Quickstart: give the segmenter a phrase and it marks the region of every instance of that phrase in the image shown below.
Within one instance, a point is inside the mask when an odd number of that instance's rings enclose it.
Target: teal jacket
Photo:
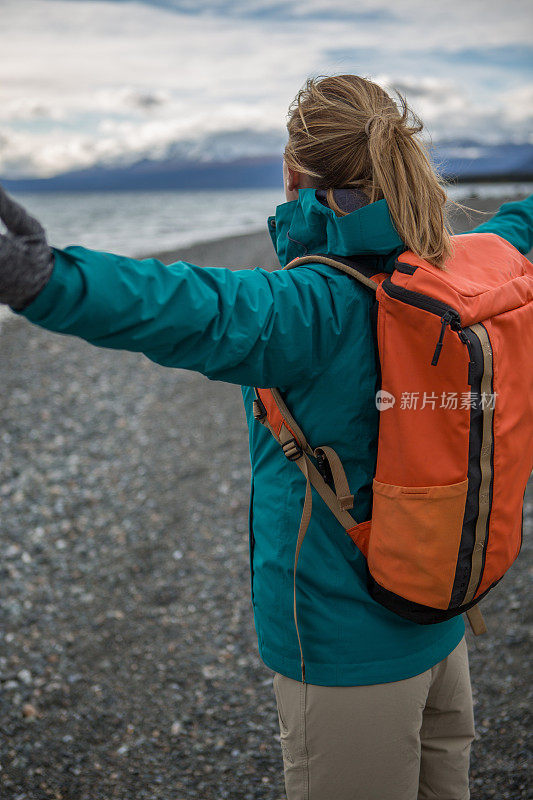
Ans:
[[[291,678],[300,680],[300,658],[292,607],[294,551],[306,484],[300,470],[285,458],[278,444],[252,416],[252,386],[279,387],[311,445],[332,445],[342,459],[355,501],[353,514],[359,522],[370,517],[371,489],[377,454],[378,414],[374,400],[377,385],[370,325],[371,294],[345,274],[320,264],[285,270],[203,268],[183,262],[166,266],[154,259],[137,260],[78,247],[55,249],[55,265],[49,283],[22,313],[29,320],[53,331],[79,336],[97,346],[141,352],[159,364],[199,371],[211,379],[241,384],[248,425],[252,473],[250,512],[251,593],[260,653],[267,666]],[[464,636],[462,617],[426,627],[404,620],[373,601],[366,591],[365,560],[316,493],[313,514],[299,558],[297,590],[299,626],[308,682],[321,685],[358,685],[394,681],[420,674],[447,656]],[[395,255],[405,249],[393,225],[384,199],[339,218],[317,200],[313,189],[302,190],[298,200],[280,205],[268,226],[282,266],[296,256],[316,252],[344,255],[375,254],[382,270],[391,270]],[[525,253],[533,246],[533,196],[526,201],[506,204],[493,218],[476,229],[499,234]]]

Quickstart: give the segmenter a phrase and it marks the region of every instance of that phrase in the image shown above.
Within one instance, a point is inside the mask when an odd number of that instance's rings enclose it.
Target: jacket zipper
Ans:
[[[448,325],[459,334],[461,340],[465,345],[467,342],[466,338],[461,330],[461,321],[459,313],[451,306],[441,301],[418,292],[407,289],[393,284],[390,278],[386,278],[381,285],[385,293],[391,297],[405,303],[432,313],[440,317],[441,321],[441,329],[430,365],[437,366],[442,348],[446,328]]]

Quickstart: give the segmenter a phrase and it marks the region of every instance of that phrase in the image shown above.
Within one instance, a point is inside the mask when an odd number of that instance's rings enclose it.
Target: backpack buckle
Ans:
[[[252,405],[253,409],[253,415],[256,420],[261,422],[267,415],[267,412],[265,407],[261,400],[258,398],[254,400]]]
[[[320,473],[323,479],[327,482],[333,480],[333,478],[329,464],[328,460],[324,452],[320,448],[316,448],[315,454],[317,462],[317,466]]]
[[[294,437],[282,444],[282,448],[284,453],[288,460],[295,461],[303,455],[303,451],[300,445]]]

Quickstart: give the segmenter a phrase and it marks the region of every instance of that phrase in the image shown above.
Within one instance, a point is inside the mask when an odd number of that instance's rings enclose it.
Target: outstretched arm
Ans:
[[[38,221],[8,195],[0,185],[0,217],[7,229],[7,233],[0,236],[0,302],[11,305],[14,309],[22,309],[32,301],[47,282],[51,274],[53,266],[53,255],[47,242],[44,230]]]
[[[523,254],[527,254],[533,247],[533,194],[523,200],[503,204],[495,215],[489,220],[474,228],[472,232],[495,233],[509,242]]]
[[[367,314],[367,304],[354,292],[347,292],[344,276],[337,274],[330,279],[317,270],[305,268],[270,273],[262,269],[234,271],[222,268],[202,268],[182,261],[168,266],[155,259],[138,260],[79,247],[70,247],[64,250],[53,249],[54,265],[48,280],[35,299],[20,312],[31,321],[53,331],[78,336],[98,346],[141,352],[162,365],[196,370],[211,378],[245,385],[286,386],[304,378],[309,380],[325,368],[339,343],[339,334],[348,315]],[[9,302],[12,295],[3,293],[0,299]],[[6,269],[6,259],[1,259],[0,272]],[[7,272],[13,273],[16,265],[7,265]]]

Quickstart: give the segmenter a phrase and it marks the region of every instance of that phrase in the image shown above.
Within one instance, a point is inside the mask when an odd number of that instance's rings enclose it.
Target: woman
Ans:
[[[316,502],[298,565],[298,622],[307,673],[302,681],[299,644],[292,612],[292,565],[305,484],[302,474],[284,457],[273,437],[252,418],[253,387],[280,387],[295,418],[304,422],[308,441],[329,443],[341,457],[355,501],[353,515],[360,521],[370,517],[372,478],[375,472],[378,419],[375,398],[377,379],[370,321],[371,295],[346,275],[320,263],[280,271],[205,269],[181,262],[166,267],[152,258],[141,261],[78,247],[49,250],[41,226],[4,194],[0,197],[0,213],[11,233],[0,245],[0,298],[31,321],[51,330],[79,336],[99,346],[142,352],[160,365],[197,370],[212,379],[241,384],[249,428],[252,471],[250,542],[253,609],[261,656],[274,674],[288,800],[408,800],[468,798],[469,753],[474,734],[472,700],[462,617],[432,625],[418,625],[403,619],[373,601],[367,591],[364,559],[323,504]],[[308,81],[290,109],[283,173],[287,202],[278,207],[268,226],[282,266],[303,254],[363,255],[375,259],[376,271],[391,271],[396,256],[407,248],[441,268],[454,248],[443,216],[446,196],[417,136],[422,126],[401,101],[401,110],[377,84],[349,75]],[[533,197],[522,203],[510,203],[477,229],[498,234],[526,253],[533,245]]]

